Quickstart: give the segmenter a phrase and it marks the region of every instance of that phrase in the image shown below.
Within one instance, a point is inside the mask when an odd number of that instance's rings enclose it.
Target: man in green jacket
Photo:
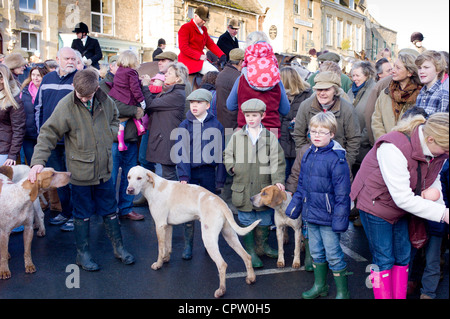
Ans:
[[[74,231],[77,251],[76,264],[88,271],[95,271],[100,269],[93,259],[89,251],[89,221],[91,216],[96,213],[102,216],[107,234],[113,245],[115,257],[120,259],[125,264],[134,264],[134,257],[124,249],[116,211],[117,207],[115,192],[111,178],[112,164],[112,148],[113,138],[117,135],[119,123],[115,103],[103,91],[99,90],[98,73],[91,68],[76,72],[73,82],[74,90],[61,100],[50,117],[41,128],[31,162],[32,167],[29,174],[29,179],[33,184],[36,179],[36,174],[42,170],[57,142],[64,137],[67,166],[68,171],[71,172],[71,189],[73,201]]]

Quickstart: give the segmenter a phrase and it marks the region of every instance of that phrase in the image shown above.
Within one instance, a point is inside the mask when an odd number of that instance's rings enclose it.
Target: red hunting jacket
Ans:
[[[191,21],[183,25],[178,32],[178,40],[180,52],[178,56],[178,61],[184,64],[188,69],[190,74],[198,72],[202,69],[203,64],[203,60],[200,60],[200,56],[204,54],[203,50],[205,46],[213,53],[220,58],[224,53],[213,41],[208,34],[206,27],[202,26],[203,33],[202,35],[192,18]]]

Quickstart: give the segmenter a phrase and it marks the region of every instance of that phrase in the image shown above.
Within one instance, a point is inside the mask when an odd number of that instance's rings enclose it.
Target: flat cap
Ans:
[[[177,61],[178,57],[176,54],[170,51],[166,51],[158,55],[153,59],[156,60],[161,60],[168,59],[172,61]]]
[[[317,59],[322,62],[325,61],[332,61],[337,63],[341,60],[340,59],[339,55],[333,52],[328,52],[320,55]]]
[[[243,60],[245,55],[245,51],[244,50],[239,48],[234,48],[236,49],[232,49],[229,53],[229,60],[234,61],[238,61]]]
[[[109,62],[110,64],[116,62],[117,62],[117,61],[119,57],[119,55],[114,55],[109,58]]]
[[[338,85],[336,86],[341,87],[341,80],[340,76],[333,72],[327,71],[322,71],[317,74],[314,79],[315,83],[314,89],[327,89],[333,86],[334,85]]]
[[[249,100],[248,100],[243,103],[242,102],[241,108],[242,112],[265,112],[266,110],[266,105],[263,101],[259,99],[254,98]]]
[[[188,96],[186,99],[186,100],[191,101],[206,101],[209,103],[212,99],[213,98],[211,92],[205,89],[200,88],[200,89],[195,90],[190,94]]]

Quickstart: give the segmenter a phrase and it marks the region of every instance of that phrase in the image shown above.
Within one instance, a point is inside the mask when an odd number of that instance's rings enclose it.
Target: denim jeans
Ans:
[[[360,218],[366,234],[369,244],[369,248],[371,252],[373,259],[372,263],[378,266],[377,271],[382,271],[391,269],[395,265],[404,266],[409,264],[411,248],[411,244],[409,239],[408,222],[407,216],[402,218],[394,224],[392,224],[378,217],[360,210]]]
[[[268,226],[272,225],[272,221],[274,213],[274,210],[271,208],[268,209],[263,211],[257,211],[253,210],[249,212],[246,212],[238,210],[238,218],[240,223],[244,226],[248,226],[252,224],[254,222],[259,219],[261,219],[261,222],[257,225],[260,226]]]
[[[155,172],[155,163],[148,162],[146,159],[146,155],[148,143],[148,139],[149,131],[148,129],[145,134],[141,136],[141,142],[139,148],[139,155],[138,160],[141,166],[145,168],[154,172]]]
[[[22,163],[27,163],[25,164],[30,165],[31,160],[34,150],[34,146],[36,145],[37,141],[36,139],[26,138],[24,138],[22,146],[22,149],[25,157],[23,158],[22,159]],[[23,161],[26,160],[26,162]]]
[[[120,166],[122,169],[120,181],[118,199],[118,203],[119,215],[127,215],[132,211],[133,207],[133,203],[134,195],[127,195],[126,190],[128,186],[128,182],[127,177],[129,170],[133,167],[137,165],[137,159],[138,153],[137,142],[125,143],[128,149],[125,151],[118,151],[118,143],[113,143],[112,149],[113,163],[113,168],[111,177],[114,189],[115,191],[117,188],[117,179]]]
[[[54,150],[52,150],[51,154],[45,166],[53,168],[57,171],[67,171],[66,165],[65,154],[65,146],[58,143]],[[70,184],[64,186],[57,189],[58,196],[61,204],[62,210],[61,215],[67,218],[71,218],[73,208],[71,194],[71,189],[72,185]]]
[[[115,189],[113,186],[112,177],[107,182],[101,182],[97,185],[87,186],[82,186],[72,185],[72,195],[74,206],[73,215],[75,218],[82,219],[90,218],[93,214],[97,214],[101,216],[105,216],[116,212],[117,208],[117,203],[115,197]]]
[[[425,247],[425,267],[423,271],[421,282],[422,284],[421,293],[427,295],[432,298],[436,298],[436,292],[440,279],[440,262],[441,246],[443,238],[441,237],[429,235],[428,241]],[[414,260],[417,250],[418,249],[412,248],[411,255],[411,260]],[[414,264],[414,267],[422,268],[419,265]],[[410,269],[410,274],[412,272]]]
[[[332,230],[331,226],[327,226],[310,223],[308,221],[307,225],[308,229],[310,254],[315,263],[323,263],[328,262],[329,268],[333,271],[340,271],[346,268],[347,264],[344,260],[344,254],[340,245],[340,233],[337,233]]]

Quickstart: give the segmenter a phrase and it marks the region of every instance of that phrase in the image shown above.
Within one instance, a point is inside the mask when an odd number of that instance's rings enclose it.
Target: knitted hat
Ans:
[[[21,67],[27,64],[28,62],[24,59],[20,53],[11,53],[4,58],[3,64],[4,64],[11,70]]]
[[[150,79],[153,80],[161,80],[163,83],[165,80],[165,75],[161,73],[157,73],[153,78]]]

